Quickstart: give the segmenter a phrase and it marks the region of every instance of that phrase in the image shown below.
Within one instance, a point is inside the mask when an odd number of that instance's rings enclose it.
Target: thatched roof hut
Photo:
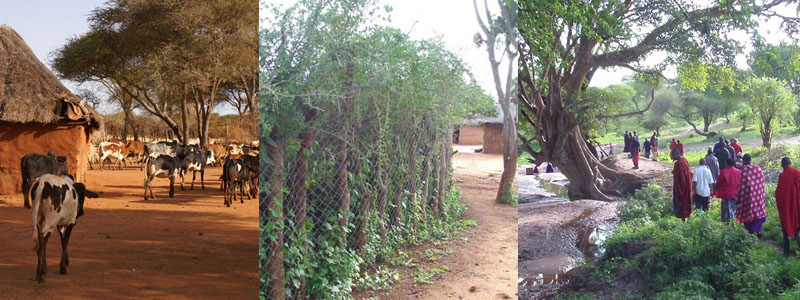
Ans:
[[[92,133],[102,128],[102,117],[83,101],[67,89],[61,82],[37,57],[17,32],[7,25],[0,25],[0,194],[20,192],[20,158],[28,153],[45,153],[52,149],[58,156],[67,156],[68,169],[79,181],[83,181],[87,165],[90,138]]]

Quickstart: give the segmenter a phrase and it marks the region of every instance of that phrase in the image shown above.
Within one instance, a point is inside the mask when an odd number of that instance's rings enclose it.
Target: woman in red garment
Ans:
[[[789,238],[793,237],[800,247],[800,232],[797,231],[800,226],[800,171],[791,167],[791,161],[788,157],[784,157],[781,162],[783,168],[783,172],[779,176],[777,187],[775,191],[776,203],[779,215],[783,236],[783,240],[784,254],[788,255],[790,252],[790,243]]]
[[[673,210],[676,217],[682,219],[683,221],[691,215],[691,204],[693,192],[692,181],[692,173],[687,159],[680,153],[679,149],[675,148],[671,154],[674,160],[676,160],[673,171]]]

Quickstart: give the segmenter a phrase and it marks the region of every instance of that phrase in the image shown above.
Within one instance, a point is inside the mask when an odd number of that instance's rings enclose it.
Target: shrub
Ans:
[[[618,207],[618,212],[621,222],[626,222],[638,220],[642,221],[655,220],[666,216],[670,216],[672,212],[672,200],[671,195],[663,191],[661,187],[654,183],[650,183],[649,185],[636,191],[634,195],[630,196],[627,202]]]

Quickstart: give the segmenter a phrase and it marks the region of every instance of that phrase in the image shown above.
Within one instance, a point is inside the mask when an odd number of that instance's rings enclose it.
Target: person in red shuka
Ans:
[[[800,171],[791,167],[791,160],[787,157],[783,157],[781,163],[783,170],[778,179],[778,184],[775,193],[776,203],[779,215],[783,236],[783,240],[784,254],[788,255],[790,252],[790,244],[789,237],[793,237],[800,247],[800,232],[797,231],[800,226]]]
[[[673,210],[676,217],[685,221],[686,218],[690,217],[692,208],[691,207],[693,193],[692,174],[689,165],[688,160],[682,156],[678,148],[674,148],[671,155],[675,161],[673,172]]]

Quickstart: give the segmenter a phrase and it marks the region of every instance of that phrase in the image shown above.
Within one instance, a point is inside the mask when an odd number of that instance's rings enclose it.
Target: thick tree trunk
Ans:
[[[189,135],[189,131],[188,114],[186,102],[186,98],[185,96],[181,98],[180,110],[181,110],[182,131],[184,136],[188,137]]]
[[[274,224],[273,229],[275,238],[266,241],[268,254],[266,267],[268,276],[267,284],[269,292],[267,296],[271,299],[285,299],[284,284],[285,273],[284,275],[283,249],[284,239],[283,226],[278,225],[284,221],[283,210],[283,202],[284,150],[287,143],[286,139],[281,133],[279,128],[273,128],[270,136],[274,143],[267,143],[267,153],[272,163],[272,168],[269,174],[269,193],[267,196],[265,209],[262,209],[262,213],[266,215],[267,222]]]

